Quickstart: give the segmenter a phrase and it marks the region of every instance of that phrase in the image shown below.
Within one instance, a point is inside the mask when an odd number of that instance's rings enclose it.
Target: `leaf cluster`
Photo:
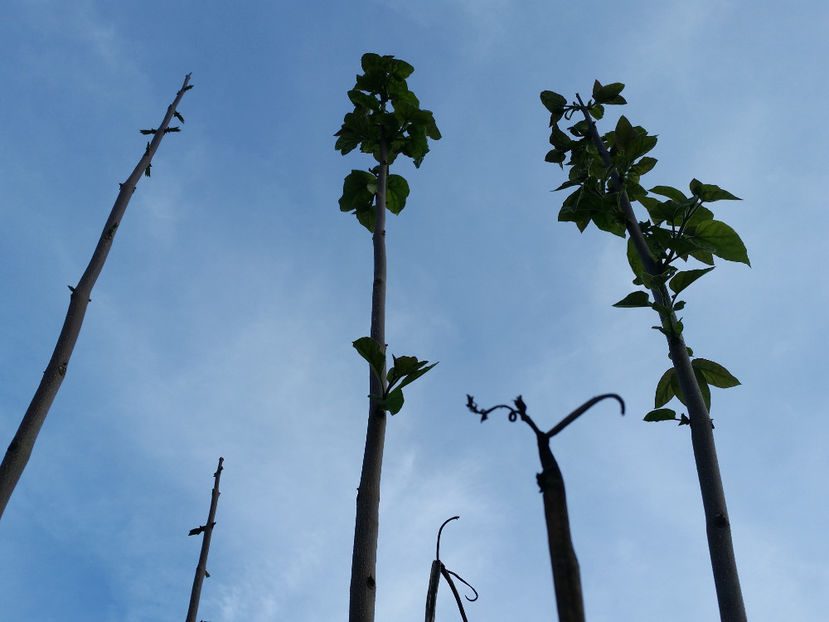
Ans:
[[[339,202],[341,212],[353,212],[361,224],[371,232],[375,230],[375,211],[373,207],[379,184],[379,166],[370,171],[353,170],[344,178],[343,192]],[[410,190],[408,183],[404,177],[396,174],[389,174],[386,178],[386,208],[394,214],[399,214],[405,205]]]
[[[431,111],[420,108],[420,101],[408,87],[406,80],[414,70],[411,65],[390,55],[384,56],[368,53],[363,55],[361,62],[363,73],[356,76],[355,87],[347,93],[355,109],[345,115],[342,126],[336,133],[335,149],[344,155],[359,147],[360,151],[371,154],[380,166],[367,171],[354,171],[346,177],[339,208],[346,212],[354,212],[361,224],[373,232],[373,217],[371,206],[378,187],[377,183],[382,165],[391,165],[399,155],[410,157],[418,168],[429,150],[428,139],[439,140],[441,136]],[[409,190],[405,179],[398,175],[389,176],[387,187],[387,208],[396,214],[403,209]]]
[[[745,246],[737,233],[728,225],[715,219],[713,211],[704,205],[723,200],[740,200],[736,196],[718,186],[691,179],[688,195],[675,187],[658,185],[646,191],[640,179],[653,169],[658,161],[647,154],[657,145],[657,138],[640,126],[635,126],[622,114],[613,130],[600,136],[594,124],[604,118],[605,106],[625,104],[622,82],[603,85],[597,79],[593,86],[592,96],[586,104],[577,94],[577,101],[568,103],[566,98],[551,91],[543,91],[539,97],[550,114],[550,149],[544,160],[569,168],[568,179],[555,190],[572,189],[561,205],[558,220],[575,222],[581,232],[592,222],[600,229],[624,238],[631,224],[623,206],[628,202],[642,204],[649,218],[638,222],[638,227],[655,262],[656,270],[646,270],[632,239],[628,237],[627,258],[634,275],[633,283],[643,288],[628,295],[613,305],[620,308],[650,307],[659,313],[661,324],[655,328],[670,338],[682,334],[683,323],[675,314],[684,308],[685,301],[677,299],[678,295],[698,279],[715,268],[715,258],[750,264]],[[697,359],[692,362],[707,406],[711,402],[708,385],[721,386],[719,372],[724,372],[738,384],[723,367],[704,359]],[[650,421],[676,418],[676,414],[668,409],[662,409],[665,385],[662,381],[657,389],[656,409],[645,417]],[[570,121],[575,113],[584,117],[564,131],[560,127],[561,120]],[[680,270],[677,262],[697,261],[703,266]],[[678,388],[671,394],[681,398]]]
[[[664,407],[674,396],[684,405],[688,406],[681,390],[675,368],[671,366],[662,376],[657,385],[654,401],[654,409],[647,413],[644,418],[645,421],[657,421],[674,420],[679,421],[679,425],[685,425],[691,422],[683,412],[679,418],[674,410]],[[728,388],[740,385],[740,381],[735,377],[723,366],[715,362],[702,358],[696,358],[691,361],[694,374],[701,391],[706,408],[710,411],[711,403],[711,397],[710,386],[721,388]]]
[[[437,363],[429,364],[426,360],[421,361],[414,356],[393,356],[393,365],[385,374],[385,383],[383,377],[386,366],[386,359],[385,348],[376,341],[370,337],[362,337],[353,342],[353,346],[357,351],[369,364],[372,372],[384,388],[382,395],[373,395],[369,396],[379,407],[393,415],[400,411],[404,402],[402,388],[409,384],[435,367]]]

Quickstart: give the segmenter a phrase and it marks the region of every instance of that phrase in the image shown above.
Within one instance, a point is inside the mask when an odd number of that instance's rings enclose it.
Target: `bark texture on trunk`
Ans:
[[[13,439],[8,447],[0,468],[0,518],[3,513],[11,495],[30,457],[39,432],[65,376],[70,358],[80,332],[93,287],[104,265],[117,229],[138,182],[150,165],[180,101],[188,87],[190,74],[188,74],[135,169],[125,182],[120,185],[120,191],[89,263],[76,287],[70,287],[72,292],[66,317],[52,355],[37,389]]]
[[[537,434],[539,455],[543,470],[538,476],[538,482],[542,492],[549,550],[551,561],[559,622],[584,622],[584,608],[579,565],[572,541],[563,478],[558,465],[549,447],[549,438]]]

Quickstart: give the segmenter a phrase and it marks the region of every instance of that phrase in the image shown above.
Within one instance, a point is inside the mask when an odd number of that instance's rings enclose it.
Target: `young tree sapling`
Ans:
[[[347,93],[355,109],[346,114],[341,128],[336,134],[335,148],[344,155],[359,147],[362,152],[371,154],[377,164],[367,171],[353,170],[344,180],[343,193],[339,201],[341,211],[354,213],[361,224],[372,233],[374,257],[370,336],[353,341],[354,348],[370,365],[370,403],[365,448],[358,491],[350,589],[349,622],[373,622],[376,596],[376,555],[379,519],[379,494],[387,411],[394,415],[403,405],[402,388],[434,367],[412,356],[394,357],[394,366],[386,372],[385,313],[386,276],[385,217],[386,209],[397,215],[404,207],[410,189],[404,177],[387,172],[399,154],[407,156],[419,167],[428,151],[428,138],[436,140],[441,137],[431,111],[421,109],[418,98],[409,90],[406,80],[414,70],[411,65],[393,57],[367,53],[361,59],[363,74],[357,76],[355,87]]]

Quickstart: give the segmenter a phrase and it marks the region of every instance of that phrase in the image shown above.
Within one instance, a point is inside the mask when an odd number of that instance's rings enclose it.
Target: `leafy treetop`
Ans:
[[[374,215],[372,204],[378,191],[381,168],[392,164],[399,154],[409,156],[418,168],[429,150],[428,139],[439,140],[441,136],[431,111],[421,109],[419,100],[408,87],[406,80],[414,70],[411,65],[390,55],[382,56],[368,52],[361,59],[363,74],[356,76],[355,87],[347,93],[355,109],[346,114],[342,125],[336,136],[335,148],[344,155],[359,147],[362,152],[372,154],[378,165],[368,171],[353,170],[345,179],[342,196],[339,201],[341,211],[355,213],[360,223],[370,231],[374,231]],[[403,209],[410,190],[407,181],[401,175],[387,175],[386,207],[396,215]]]
[[[739,198],[718,186],[691,179],[688,195],[675,187],[658,185],[646,190],[640,183],[641,177],[653,169],[658,160],[647,155],[656,145],[658,139],[640,126],[635,126],[622,114],[613,130],[599,136],[594,123],[604,117],[605,106],[626,104],[622,83],[602,84],[597,79],[587,104],[577,94],[577,101],[570,103],[560,93],[541,91],[540,99],[550,114],[550,149],[544,160],[569,168],[568,179],[555,190],[574,189],[563,201],[558,220],[574,222],[582,232],[592,222],[600,229],[622,237],[638,227],[654,263],[647,267],[636,247],[633,234],[628,239],[627,258],[635,277],[633,283],[645,287],[628,295],[613,306],[620,307],[650,307],[659,313],[663,325],[654,327],[669,336],[682,334],[683,325],[675,313],[684,308],[685,302],[677,299],[678,294],[702,276],[714,269],[714,257],[750,265],[745,246],[737,233],[726,224],[714,218],[714,212],[703,204]],[[710,409],[710,385],[724,388],[740,384],[723,366],[699,357],[692,362],[706,405]],[[673,367],[662,376],[655,397],[655,410],[648,413],[647,420],[677,419],[674,411],[660,407],[675,396],[684,403]],[[649,219],[638,221],[629,205],[637,201],[646,209]],[[677,260],[687,262],[692,259],[704,265],[700,268],[679,271]],[[564,131],[558,126],[562,119],[569,121],[576,112],[584,117]],[[684,414],[679,423],[688,423]]]

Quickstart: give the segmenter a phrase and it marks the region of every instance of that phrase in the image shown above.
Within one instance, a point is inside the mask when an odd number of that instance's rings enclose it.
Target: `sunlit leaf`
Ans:
[[[692,360],[692,365],[694,369],[702,373],[702,374],[710,385],[720,388],[728,388],[740,385],[740,381],[730,373],[727,369],[715,362],[705,359],[697,358]]]
[[[676,294],[681,292],[696,280],[708,272],[709,272],[715,268],[713,266],[705,269],[697,269],[679,272],[670,280],[669,285],[670,289]]]
[[[655,391],[654,404],[655,408],[659,408],[671,400],[676,394],[674,385],[675,375],[675,370],[672,366],[663,374],[658,383]]]

